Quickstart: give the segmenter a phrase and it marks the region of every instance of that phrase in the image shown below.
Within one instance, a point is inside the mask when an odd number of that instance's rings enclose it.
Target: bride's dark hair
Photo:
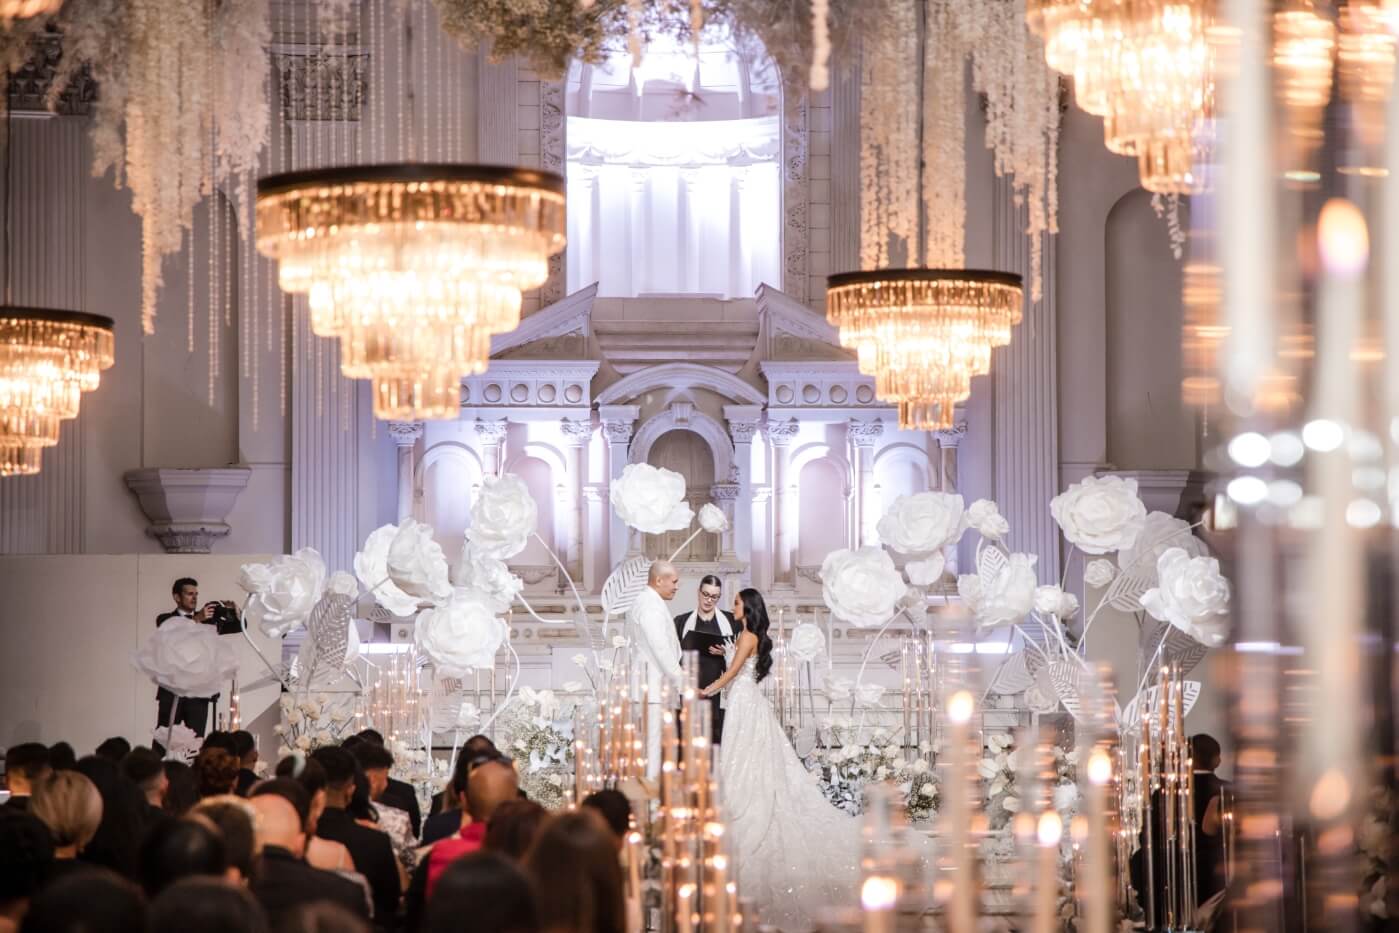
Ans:
[[[755,680],[760,683],[771,671],[773,643],[769,635],[769,618],[763,597],[757,589],[747,588],[739,594],[743,605],[744,615],[743,623],[746,629],[757,637],[758,641]]]

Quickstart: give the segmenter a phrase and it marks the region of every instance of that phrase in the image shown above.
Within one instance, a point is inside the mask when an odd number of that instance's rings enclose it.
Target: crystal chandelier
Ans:
[[[40,472],[42,449],[58,444],[61,421],[77,417],[82,393],[97,388],[101,372],[114,362],[113,322],[109,318],[76,312],[9,306],[0,306],[0,476],[31,475]]]
[[[1207,154],[1211,140],[1210,121],[1213,109],[1213,72],[1207,35],[1213,4],[1207,0],[1026,0],[1027,19],[1032,29],[1045,39],[1045,59],[1052,69],[1073,77],[1077,102],[1084,111],[1103,117],[1106,147],[1115,153],[1138,157],[1141,186],[1150,191],[1168,194],[1195,194],[1204,189],[1203,180],[1193,166]]]
[[[340,339],[341,369],[346,377],[371,379],[375,417],[385,420],[453,419],[459,414],[461,377],[486,371],[492,337],[518,326],[523,292],[541,285],[547,280],[549,260],[565,243],[564,179],[552,173],[504,167],[407,163],[345,167],[288,173],[258,181],[257,240],[259,252],[279,261],[279,284],[288,293],[307,295],[313,333]]]
[[[838,328],[841,345],[856,350],[860,371],[875,378],[877,397],[897,404],[900,428],[908,430],[938,430],[953,427],[955,405],[970,395],[972,376],[989,373],[992,348],[1009,345],[1012,328],[1022,320],[1023,286],[1019,275],[993,271],[950,269],[888,269],[837,274],[828,278],[827,311],[828,321]]]

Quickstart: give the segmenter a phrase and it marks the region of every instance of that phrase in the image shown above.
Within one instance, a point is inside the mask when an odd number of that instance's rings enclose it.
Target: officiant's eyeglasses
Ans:
[[[722,596],[721,591],[712,591],[707,588],[701,588],[699,595],[701,600],[708,601],[716,601]]]

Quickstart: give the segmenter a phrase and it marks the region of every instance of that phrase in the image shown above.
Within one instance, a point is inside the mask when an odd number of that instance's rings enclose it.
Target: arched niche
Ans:
[[[1167,223],[1155,214],[1150,193],[1138,188],[1120,198],[1109,212],[1105,226],[1106,250],[1105,274],[1107,381],[1107,459],[1118,469],[1192,469],[1198,464],[1194,415],[1181,400],[1182,264],[1172,254]]]
[[[630,461],[654,463],[652,452],[654,445],[669,432],[682,431],[698,435],[709,448],[712,477],[727,479],[733,466],[734,452],[732,442],[728,433],[718,421],[702,412],[690,411],[683,422],[677,419],[674,410],[669,409],[645,421],[633,437],[630,452]]]
[[[797,536],[795,565],[799,576],[811,579],[829,553],[847,546],[849,541],[848,512],[846,506],[849,490],[844,464],[828,456],[811,457],[794,472],[798,486],[797,497]]]
[[[415,485],[421,501],[421,518],[434,529],[435,537],[447,558],[449,567],[457,567],[464,545],[464,536],[471,519],[471,507],[483,476],[482,464],[474,451],[463,445],[455,443],[442,443],[428,449],[419,465]]]
[[[537,534],[546,541],[555,542],[555,494],[556,477],[554,467],[544,458],[526,454],[513,459],[507,466],[507,471],[518,475],[525,483],[538,508]],[[511,567],[527,568],[538,573],[525,573],[527,583],[546,577],[555,565],[544,544],[532,536],[523,551],[508,562]]]
[[[709,440],[693,430],[676,428],[665,432],[648,448],[646,463],[675,471],[685,477],[687,500],[692,510],[696,512],[709,501],[716,474],[716,463]],[[654,559],[668,558],[692,532],[692,527],[659,535],[643,535],[643,553]],[[718,556],[718,537],[708,533],[697,536],[678,556],[678,561],[713,562]]]
[[[898,497],[928,491],[933,488],[932,478],[934,471],[926,450],[915,445],[899,443],[886,447],[875,456],[873,463],[874,480],[873,501],[868,507],[876,516],[881,516]]]

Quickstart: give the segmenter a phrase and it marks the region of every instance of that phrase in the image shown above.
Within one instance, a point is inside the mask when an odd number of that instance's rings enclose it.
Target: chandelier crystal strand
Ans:
[[[0,308],[0,477],[37,474],[40,470],[42,449],[58,444],[61,421],[77,417],[82,393],[97,389],[101,372],[114,362],[113,321],[108,318],[68,311],[5,306]]]
[[[518,326],[522,294],[547,280],[549,257],[564,247],[564,180],[550,173],[490,167],[412,164],[351,167],[270,177],[259,183],[258,250],[279,261],[279,282],[284,291],[308,297],[310,326],[315,335],[339,338],[341,372],[348,377],[372,380],[375,417],[387,420],[453,419],[459,413],[461,377],[486,371],[491,337]]]
[[[1194,194],[1204,190],[1204,179],[1195,171],[1195,163],[1205,161],[1212,142],[1214,71],[1207,37],[1214,18],[1214,0],[1027,0],[1026,20],[1045,43],[1045,59],[1052,69],[1073,77],[1076,99],[1082,110],[1103,117],[1106,147],[1115,153],[1137,157],[1142,187],[1158,193]]]
[[[965,151],[965,61],[967,50],[952,10],[953,0],[930,0],[926,5],[927,48],[923,64],[923,108],[922,157],[926,176],[921,187],[924,229],[923,264],[936,267],[955,268],[965,265],[966,168]]]
[[[881,17],[871,38],[869,54],[862,56],[861,157],[861,265],[867,268],[887,266],[896,261],[890,253],[896,244],[911,261],[917,248],[919,213],[918,176],[918,95],[908,93],[908,76],[916,75],[918,33],[917,10],[913,0],[891,0],[886,16]]]

